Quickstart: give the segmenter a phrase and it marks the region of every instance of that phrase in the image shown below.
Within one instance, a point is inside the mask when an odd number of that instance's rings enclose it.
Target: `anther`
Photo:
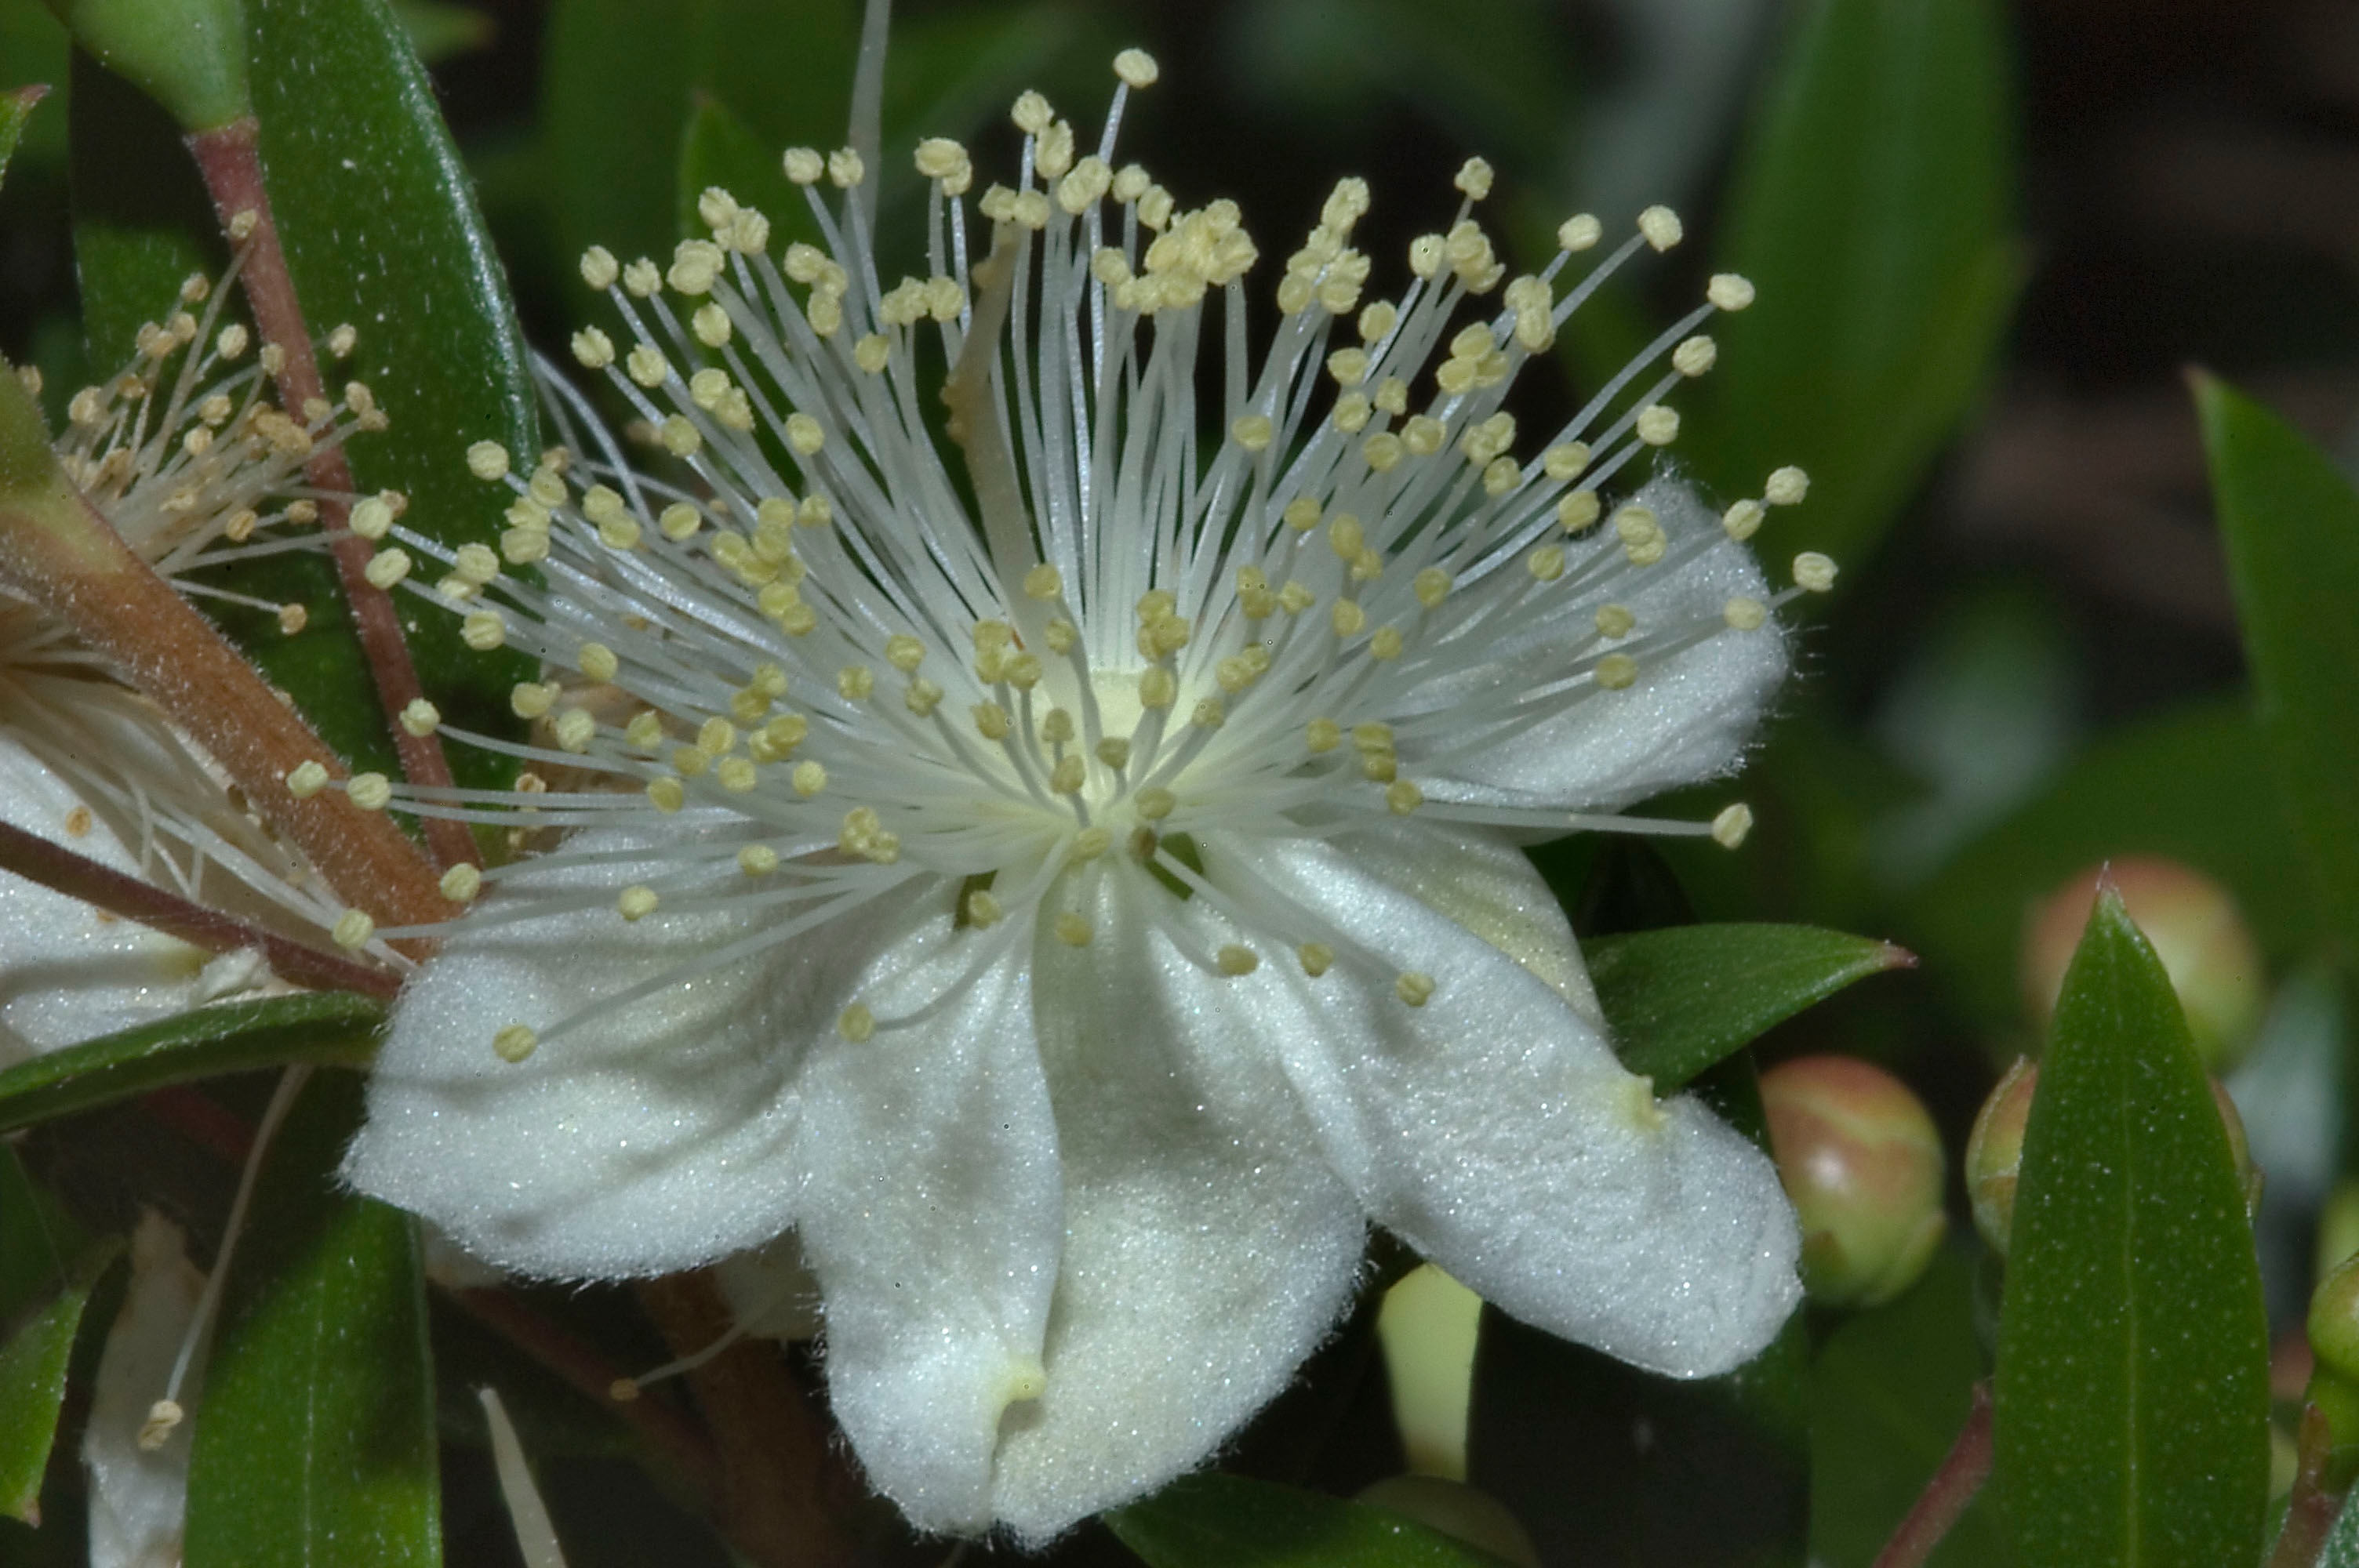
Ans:
[[[1386,798],[1388,808],[1394,815],[1409,816],[1423,803],[1424,797],[1420,787],[1408,780],[1396,780],[1386,789]]]
[[[1603,234],[1603,222],[1593,215],[1583,213],[1567,219],[1556,231],[1559,247],[1565,253],[1579,253],[1592,248],[1598,243]]]
[[[1683,225],[1675,212],[1667,206],[1656,205],[1642,211],[1637,221],[1637,227],[1648,244],[1658,253],[1665,252],[1680,243],[1683,236]]]
[[[1715,816],[1711,825],[1711,837],[1724,849],[1734,850],[1741,846],[1748,835],[1754,823],[1754,816],[1748,806],[1740,802],[1727,806]]]
[[[1253,973],[1259,966],[1259,957],[1251,947],[1236,944],[1227,944],[1219,948],[1216,957],[1216,962],[1223,974],[1232,977],[1242,977]]]
[[[441,896],[451,903],[463,904],[471,903],[479,895],[483,880],[481,871],[472,863],[462,861],[452,866],[439,878],[438,887]]]
[[[348,795],[354,806],[364,810],[381,810],[390,802],[392,791],[389,780],[384,773],[371,772],[353,775],[347,785]]]
[[[477,479],[487,482],[495,481],[506,476],[510,468],[510,455],[498,443],[486,440],[474,443],[467,449],[466,460],[470,471]]]
[[[875,1026],[873,1014],[866,1005],[855,1002],[844,1010],[837,1022],[837,1031],[842,1038],[851,1044],[864,1044],[873,1038]]]
[[[1766,519],[1766,509],[1761,502],[1748,499],[1734,503],[1723,515],[1723,524],[1725,534],[1734,541],[1742,542],[1751,538],[1758,530]]]
[[[1723,620],[1728,626],[1738,631],[1754,631],[1763,625],[1767,618],[1767,608],[1760,600],[1742,596],[1729,599],[1723,606]]]
[[[1624,690],[1634,685],[1637,677],[1638,666],[1636,660],[1626,654],[1609,654],[1598,660],[1593,672],[1598,687],[1608,690]]]
[[[337,946],[348,951],[356,951],[365,947],[374,935],[375,925],[371,917],[363,911],[348,908],[339,917],[332,929],[332,936]]]
[[[523,1023],[512,1023],[500,1028],[493,1036],[492,1046],[495,1054],[502,1060],[513,1065],[522,1063],[534,1053],[538,1044],[537,1033]]]
[[[307,799],[319,794],[332,779],[329,770],[318,761],[306,761],[288,772],[285,780],[289,794],[297,799]]]
[[[614,906],[625,921],[635,922],[655,912],[659,903],[659,897],[654,889],[645,884],[634,884],[625,889],[618,896]]]
[[[1723,311],[1734,312],[1743,310],[1752,304],[1756,297],[1755,287],[1739,274],[1715,274],[1710,280],[1706,293],[1708,302]]]
[[[1062,592],[1062,576],[1054,566],[1043,563],[1035,566],[1027,572],[1023,579],[1023,590],[1027,598],[1038,601],[1055,600]]]
[[[1807,473],[1799,467],[1788,465],[1774,470],[1766,483],[1764,496],[1768,504],[1779,506],[1798,504],[1805,499],[1810,481]]]
[[[1297,952],[1298,959],[1306,974],[1314,979],[1323,975],[1332,966],[1335,957],[1334,949],[1325,943],[1312,942],[1301,946]]]
[[[1792,564],[1793,579],[1798,587],[1813,593],[1830,592],[1835,582],[1838,569],[1836,563],[1829,557],[1820,552],[1807,551],[1797,555]]]
[[[1092,940],[1093,933],[1090,923],[1079,914],[1068,911],[1059,914],[1052,924],[1052,928],[1059,940],[1071,946],[1079,947],[1087,946]]]
[[[1421,1008],[1430,998],[1437,987],[1432,976],[1416,970],[1401,973],[1396,979],[1395,991],[1399,1000],[1411,1008]]]

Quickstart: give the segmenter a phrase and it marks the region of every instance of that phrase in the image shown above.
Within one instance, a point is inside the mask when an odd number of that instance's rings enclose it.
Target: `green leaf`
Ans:
[[[1851,1316],[1830,1335],[1810,1368],[1811,1483],[1810,1535],[1812,1558],[1831,1568],[1868,1568],[1948,1454],[1967,1417],[1973,1384],[1984,1374],[1974,1325],[1973,1266],[1962,1249],[1943,1250],[1919,1282],[1886,1307]],[[1995,1500],[1986,1492],[1954,1527],[1929,1561],[1930,1568],[1997,1568],[2011,1562]]]
[[[2354,1489],[2347,1498],[2320,1550],[2314,1568],[2359,1568],[2359,1489]]]
[[[1767,925],[1708,925],[1668,928],[1593,939],[1582,947],[1603,1009],[1619,1038],[1618,1053],[1627,1069],[1652,1076],[1660,1093],[1677,1087],[1787,1019],[1868,975],[1914,964],[1913,956],[1891,944],[1811,927]]]
[[[806,204],[784,173],[778,150],[771,147],[726,104],[701,92],[694,96],[683,135],[677,182],[677,226],[683,234],[704,232],[696,207],[703,190],[717,186],[727,190],[740,201],[769,214],[801,217]]]
[[[41,86],[27,86],[7,92],[0,92],[0,176],[4,176],[34,109],[49,89]]]
[[[1500,1560],[1399,1516],[1295,1488],[1220,1474],[1198,1474],[1180,1480],[1151,1498],[1103,1516],[1117,1537],[1152,1568],[1498,1568]]]
[[[383,0],[279,0],[251,8],[253,90],[272,203],[291,271],[315,338],[347,321],[360,330],[352,359],[321,367],[331,384],[355,378],[370,385],[391,427],[350,443],[349,457],[360,490],[397,489],[410,500],[405,524],[448,545],[495,543],[508,492],[472,479],[463,458],[470,443],[490,439],[527,457],[539,448],[527,360],[502,272],[428,78],[398,19]],[[241,640],[336,747],[355,763],[391,769],[391,744],[359,646],[335,598],[332,569],[323,557],[286,556],[242,568],[245,592],[311,605],[310,630],[281,636],[272,617],[247,612]],[[535,668],[521,654],[476,654],[462,644],[457,616],[433,612],[404,616],[420,677],[451,724],[499,736],[521,734],[507,694]],[[506,784],[515,765],[458,745],[451,757],[462,783]]]
[[[2267,1328],[2252,1233],[2224,1129],[2164,968],[2110,891],[2102,892],[2065,980],[2026,1135],[1999,1332],[1995,1440],[2015,1550],[2027,1568],[2211,1568],[2256,1560],[2268,1488]]]
[[[2270,411],[2218,380],[2199,374],[2193,383],[2256,697],[2258,722],[2312,870],[2347,946],[2359,953],[2359,497],[2332,462]]]
[[[78,49],[72,54],[67,117],[75,258],[88,362],[97,376],[110,375],[132,359],[137,328],[177,308],[177,290],[192,272],[218,277],[227,260],[211,204],[176,126],[163,109]]]
[[[0,1147],[0,1516],[40,1524],[40,1477],[49,1470],[49,1452],[57,1444],[57,1418],[66,1403],[66,1374],[91,1292],[121,1248],[112,1238],[82,1249],[70,1270],[60,1264],[57,1249],[71,1237],[26,1176],[13,1148]],[[38,1281],[48,1284],[48,1299],[26,1299],[8,1287]]]
[[[1767,472],[1787,462],[1804,466],[1814,481],[1808,504],[1772,524],[1774,550],[1820,549],[1857,566],[1896,515],[1982,385],[2020,281],[2023,265],[2013,233],[2013,131],[2006,42],[1995,0],[1820,0],[1803,8],[1740,156],[1721,265],[1752,279],[1760,294],[1752,308],[1715,325],[1723,351],[1701,398],[1689,449],[1726,495],[1758,496]]]
[[[324,991],[226,1004],[199,1010],[33,1057],[0,1073],[0,1133],[76,1113],[175,1084],[224,1074],[299,1063],[359,1066],[372,1059],[384,1008],[367,998]]]
[[[418,1244],[413,1221],[384,1205],[342,1193],[334,1173],[342,1147],[360,1119],[361,1080],[353,1074],[316,1075],[265,1162],[207,1380],[191,1456],[185,1560],[190,1568],[421,1568],[441,1560],[433,1386]]]

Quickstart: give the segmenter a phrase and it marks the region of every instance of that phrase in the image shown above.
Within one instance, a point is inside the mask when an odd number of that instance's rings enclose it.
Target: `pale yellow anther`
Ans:
[[[827,783],[827,773],[824,766],[813,759],[797,764],[790,776],[790,784],[798,795],[806,797],[815,796],[823,791]]]
[[[658,427],[658,438],[661,445],[673,457],[685,459],[695,455],[701,448],[702,437],[694,425],[684,416],[675,414],[666,417]]]
[[[1127,738],[1108,736],[1101,739],[1094,750],[1094,753],[1100,762],[1109,769],[1119,772],[1126,767],[1131,755],[1131,742]]]
[[[332,776],[328,769],[318,761],[306,761],[287,773],[285,782],[289,794],[297,799],[308,799],[319,794],[331,781]]]
[[[1054,112],[1043,95],[1036,91],[1027,90],[1016,98],[1011,110],[1011,119],[1017,128],[1029,135],[1037,135],[1048,129],[1054,118]]]
[[[1299,615],[1317,603],[1317,594],[1305,584],[1290,580],[1282,586],[1277,594],[1279,607],[1290,615]]]
[[[1392,814],[1406,816],[1414,812],[1423,802],[1424,798],[1421,789],[1412,782],[1406,780],[1397,780],[1386,787],[1386,797],[1387,806]]]
[[[1752,631],[1760,628],[1767,621],[1767,610],[1761,600],[1748,597],[1739,596],[1729,599],[1723,606],[1723,620],[1728,626],[1738,631]]]
[[[1117,53],[1114,60],[1114,71],[1123,82],[1134,90],[1142,90],[1154,84],[1159,77],[1159,65],[1152,56],[1138,48],[1127,48]]]
[[[1667,251],[1680,243],[1683,236],[1683,226],[1678,215],[1667,206],[1656,205],[1642,211],[1637,221],[1637,227],[1648,244],[1658,253]]]
[[[373,557],[364,569],[365,579],[373,586],[380,589],[390,589],[409,575],[413,563],[406,550],[396,547],[381,551]]]
[[[874,1037],[875,1023],[872,1011],[864,1004],[855,1002],[843,1011],[837,1021],[837,1033],[847,1043],[857,1044],[868,1043]]]
[[[587,752],[597,732],[597,724],[593,716],[585,708],[569,708],[559,715],[552,727],[553,735],[560,748],[571,753],[582,754]]]
[[[1003,665],[1002,679],[1017,691],[1028,691],[1036,687],[1045,673],[1045,663],[1036,655],[1027,653],[1018,653],[1007,658]]]
[[[1232,423],[1231,432],[1239,446],[1251,452],[1261,452],[1268,448],[1274,434],[1274,425],[1266,416],[1256,414],[1241,416]]]
[[[1064,708],[1050,708],[1040,719],[1038,728],[1039,738],[1044,742],[1051,745],[1068,743],[1074,740],[1077,729],[1072,713]]]
[[[1371,636],[1368,645],[1369,656],[1379,661],[1389,661],[1399,657],[1404,648],[1404,635],[1396,626],[1386,625],[1378,628]]]
[[[1413,580],[1413,590],[1419,603],[1429,610],[1438,608],[1446,598],[1453,585],[1451,576],[1441,568],[1430,567],[1420,570]]]
[[[578,362],[587,369],[595,370],[604,369],[613,363],[614,357],[614,346],[610,337],[601,330],[593,327],[584,329],[574,333],[571,340],[571,350]]]
[[[942,181],[946,194],[962,195],[971,185],[973,171],[970,156],[962,144],[951,138],[932,137],[919,142],[913,157],[917,170],[925,178]]]
[[[1400,432],[1400,443],[1409,454],[1420,457],[1431,456],[1440,449],[1446,438],[1447,429],[1441,421],[1429,416],[1419,415],[1408,419]]]
[[[670,365],[663,353],[652,345],[641,343],[630,350],[625,362],[626,371],[633,382],[644,388],[653,388],[663,384],[670,373]]]
[[[512,1065],[522,1063],[533,1054],[538,1045],[537,1034],[531,1028],[521,1023],[510,1023],[495,1032],[492,1041],[492,1050],[500,1059]]]
[[[1486,464],[1483,469],[1482,482],[1485,494],[1495,498],[1507,494],[1521,482],[1521,468],[1512,458],[1502,456]]]
[[[1593,676],[1598,687],[1608,690],[1624,690],[1634,685],[1639,673],[1636,660],[1630,655],[1619,653],[1607,654],[1598,660],[1593,668]]]
[[[1364,610],[1353,600],[1339,599],[1331,609],[1331,625],[1335,636],[1347,639],[1356,635],[1365,628],[1367,619]]]
[[[1322,754],[1335,749],[1342,742],[1343,731],[1339,724],[1332,719],[1319,718],[1309,721],[1305,729],[1305,741],[1308,751],[1314,754]]]
[[[1826,555],[1817,552],[1802,552],[1795,557],[1792,565],[1793,579],[1797,586],[1810,593],[1823,593],[1831,590],[1836,580],[1838,570],[1837,564]]]
[[[440,723],[441,716],[438,708],[430,701],[421,697],[410,700],[399,714],[399,721],[404,730],[414,737],[423,738],[435,732]]]
[[[1716,363],[1717,347],[1712,338],[1699,334],[1684,340],[1672,353],[1672,366],[1681,374],[1691,378],[1702,375]]]
[[[1069,754],[1059,761],[1049,772],[1049,788],[1055,793],[1069,795],[1078,794],[1086,783],[1086,761],[1080,754]]]
[[[1715,274],[1710,280],[1706,292],[1707,300],[1720,310],[1731,312],[1742,311],[1752,304],[1756,297],[1755,287],[1739,274]]]
[[[1567,253],[1579,253],[1592,248],[1599,243],[1603,232],[1601,221],[1592,214],[1581,213],[1567,219],[1559,227],[1556,237],[1560,249]]]
[[[1711,825],[1711,838],[1723,848],[1733,850],[1742,846],[1754,824],[1754,816],[1748,806],[1740,802],[1727,806],[1715,816]]]
[[[864,701],[872,695],[875,684],[875,675],[873,670],[864,665],[847,665],[839,670],[836,682],[839,696],[848,701]]]
[[[506,450],[497,443],[486,440],[474,443],[469,447],[466,455],[467,464],[471,473],[480,481],[495,481],[506,477],[510,469],[510,458]]]
[[[1627,607],[1617,603],[1609,603],[1600,607],[1595,613],[1594,623],[1600,635],[1609,640],[1619,640],[1631,634],[1636,625],[1636,614]]]
[[[1012,731],[1013,724],[1007,710],[996,702],[985,701],[973,706],[970,711],[975,729],[984,739],[995,741],[1005,741]]]
[[[1397,999],[1406,1005],[1414,1008],[1423,1007],[1434,993],[1437,985],[1430,975],[1416,971],[1407,971],[1397,976],[1394,988]]]
[[[391,506],[382,497],[371,496],[353,505],[348,517],[348,525],[354,534],[372,541],[382,539],[389,531],[395,519]]]
[[[467,614],[462,621],[462,639],[470,649],[478,652],[489,652],[503,646],[506,641],[506,628],[504,617],[496,611],[480,611]]]
[[[375,924],[372,918],[362,910],[348,908],[338,917],[332,929],[332,936],[336,946],[348,951],[357,951],[366,946],[375,935]]]
[[[709,771],[714,759],[714,754],[700,746],[689,745],[675,748],[669,758],[669,765],[683,780],[701,777]]]
[[[701,514],[694,503],[683,501],[669,503],[658,516],[658,526],[666,537],[675,543],[681,543],[694,536],[701,525]]]
[[[1212,730],[1220,728],[1225,722],[1225,706],[1219,697],[1207,697],[1198,701],[1193,707],[1190,717],[1190,725],[1199,730]]]
[[[482,871],[472,863],[461,861],[443,872],[438,881],[438,888],[441,897],[451,903],[463,904],[471,903],[479,895],[484,880]]]
[[[1680,427],[1680,418],[1677,410],[1662,405],[1652,405],[1639,411],[1634,427],[1638,439],[1646,444],[1658,447],[1667,445],[1675,439]]]
[[[1769,476],[1765,487],[1764,497],[1767,504],[1777,506],[1798,504],[1805,499],[1809,485],[1809,477],[1801,468],[1788,465],[1776,470]]]
[[[652,752],[659,746],[663,734],[661,717],[653,709],[643,709],[629,720],[624,730],[625,741],[633,747],[643,752]]]
[[[995,925],[1005,917],[1005,911],[999,902],[987,890],[978,888],[970,892],[965,900],[964,910],[968,924],[979,929],[984,929]]]
[[[855,150],[848,146],[829,153],[827,159],[827,172],[830,181],[839,189],[848,189],[859,185],[865,177],[864,162]]]
[[[1532,577],[1539,582],[1552,582],[1563,576],[1566,561],[1565,551],[1558,546],[1547,545],[1535,549],[1527,558],[1527,568]]]
[[[1740,542],[1749,539],[1757,532],[1766,518],[1766,509],[1760,501],[1740,500],[1727,509],[1723,517],[1723,530],[1732,540]]]
[[[645,793],[651,805],[658,811],[667,814],[676,813],[683,808],[686,799],[686,790],[680,780],[674,777],[666,776],[654,779],[646,786]]]
[[[1089,945],[1093,934],[1090,923],[1079,914],[1068,911],[1060,913],[1052,923],[1052,930],[1059,940],[1070,946],[1080,947]]]
[[[824,442],[824,430],[818,421],[807,413],[799,411],[788,416],[785,423],[785,431],[788,444],[798,455],[808,457],[819,451]]]
[[[1560,499],[1556,507],[1556,514],[1559,524],[1565,532],[1576,534],[1593,526],[1602,515],[1602,503],[1596,492],[1588,489],[1571,491]]]
[[[483,544],[471,543],[461,546],[454,553],[453,566],[458,576],[479,586],[487,585],[498,578],[500,563],[496,552]]]
[[[1381,432],[1369,438],[1363,445],[1362,455],[1370,469],[1379,473],[1388,473],[1401,462],[1407,452],[1402,438],[1388,432]]]
[[[725,264],[725,253],[710,240],[681,241],[676,247],[674,259],[667,274],[667,280],[671,287],[682,295],[693,297],[708,293]]]
[[[1113,845],[1113,831],[1103,826],[1093,826],[1078,832],[1071,840],[1068,853],[1069,863],[1081,863],[1095,860],[1103,856]]]
[[[727,719],[715,716],[703,722],[699,729],[697,747],[710,757],[724,756],[734,751],[740,741],[740,730]]]

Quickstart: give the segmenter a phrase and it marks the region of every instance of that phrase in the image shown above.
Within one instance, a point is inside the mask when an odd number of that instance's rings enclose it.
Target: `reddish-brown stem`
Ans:
[[[326,395],[309,327],[277,231],[259,153],[257,122],[251,115],[217,129],[190,134],[187,141],[226,230],[249,212],[254,222],[241,276],[261,337],[285,351],[277,385],[283,406],[292,414]],[[342,587],[408,781],[421,788],[451,788],[454,781],[438,734],[413,735],[399,720],[407,707],[424,694],[391,594],[369,582],[365,574],[375,548],[345,526],[349,508],[342,501],[322,501],[320,512]],[[480,860],[466,824],[428,817],[424,823],[429,846],[441,867]],[[354,482],[342,448],[328,445],[310,457],[305,473],[314,486],[341,494],[351,494]]]
[[[856,1560],[856,1544],[844,1519],[841,1498],[853,1489],[828,1448],[826,1426],[772,1346],[743,1339],[687,1376],[721,1454],[723,1500],[717,1522],[734,1548],[763,1568],[843,1568]],[[705,1348],[728,1331],[733,1319],[725,1300],[708,1272],[696,1272],[651,1281],[640,1286],[641,1300],[675,1350],[685,1357]]]
[[[0,577],[38,600],[199,741],[258,809],[292,840],[342,898],[384,924],[433,925],[456,912],[440,893],[437,873],[409,838],[384,814],[359,809],[338,789],[299,797],[288,787],[287,775],[306,762],[317,762],[339,777],[344,770],[332,752],[293,708],[275,694],[222,634],[142,560],[85,501],[53,491],[24,502],[49,511],[20,515],[0,507]],[[64,516],[73,521],[70,541],[59,529]]]
[[[2268,1560],[2267,1568],[2310,1568],[2317,1561],[2343,1505],[2343,1496],[2327,1484],[2334,1438],[2328,1420],[2316,1404],[2304,1405],[2297,1438],[2298,1467],[2283,1525]]]
[[[1978,1382],[1973,1388],[1969,1415],[1954,1444],[1914,1506],[1876,1558],[1873,1568],[1919,1568],[1958,1520],[1985,1482],[1992,1469],[1992,1403],[1987,1382]]]
[[[400,978],[385,969],[317,949],[189,901],[139,879],[114,870],[12,825],[0,822],[0,871],[11,871],[55,891],[217,954],[258,947],[276,974],[290,983],[314,989],[355,991],[389,1000],[399,991]]]

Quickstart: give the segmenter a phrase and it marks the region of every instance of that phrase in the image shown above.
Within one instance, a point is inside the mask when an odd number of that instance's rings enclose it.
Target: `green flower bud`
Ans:
[[[1799,1217],[1803,1232],[1802,1271],[1808,1294],[1823,1304],[1875,1306],[1901,1293],[1922,1274],[1947,1227],[1940,1204],[1944,1155],[1931,1119],[1915,1095],[1894,1076],[1864,1061],[1822,1054],[1788,1061],[1763,1075],[1761,1092],[1782,1183]]]
[[[2314,1261],[2314,1277],[2323,1280],[2338,1264],[2359,1255],[2359,1180],[2346,1178],[2334,1184],[2321,1208],[2317,1224]]]
[[[1966,1149],[1964,1176],[1978,1231],[1990,1248],[2002,1258],[2006,1256],[2025,1130],[2038,1083],[2038,1067],[2027,1058],[2019,1058],[1995,1087],[1979,1112]],[[2262,1173],[2252,1164],[2245,1127],[2234,1102],[2216,1078],[2210,1083],[2245,1195],[2248,1217],[2258,1209],[2263,1183]]]
[[[2314,1358],[2313,1371],[2304,1393],[2304,1402],[2317,1406],[2329,1426],[2332,1446],[2328,1465],[2329,1481],[2337,1487],[2347,1487],[2359,1470],[2359,1258],[2348,1260],[2326,1274],[2313,1292],[2307,1320],[2307,1335]]]
[[[2256,1040],[2266,1002],[2266,967],[2232,893],[2212,878],[2177,862],[2154,857],[2131,856],[2111,861],[2110,871],[2129,914],[2154,946],[2181,1002],[2201,1060],[2212,1074],[2227,1074],[2244,1057]],[[2027,925],[2020,968],[2025,998],[2032,1018],[2044,1026],[2093,907],[2098,869],[2079,875],[2038,906]]]
[[[1424,1475],[1402,1475],[1380,1480],[1357,1494],[1356,1502],[1402,1516],[1520,1568],[1541,1568],[1537,1548],[1527,1530],[1499,1500],[1458,1482]]]

